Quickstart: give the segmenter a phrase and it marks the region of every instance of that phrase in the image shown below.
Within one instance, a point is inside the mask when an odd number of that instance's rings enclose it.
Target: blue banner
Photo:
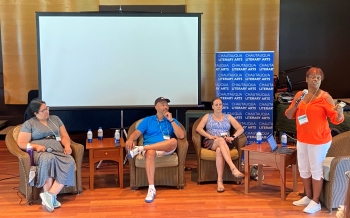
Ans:
[[[245,130],[248,145],[256,142],[256,134],[259,129],[262,133],[263,139],[273,131],[273,102],[274,96],[273,92],[274,86],[273,82],[274,60],[274,52],[269,51],[255,52],[216,52],[216,96],[221,97],[223,101],[223,112],[230,114],[238,120]]]

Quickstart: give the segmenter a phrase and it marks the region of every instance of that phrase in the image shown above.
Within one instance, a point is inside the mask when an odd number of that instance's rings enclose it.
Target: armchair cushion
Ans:
[[[199,157],[203,160],[215,161],[216,159],[216,152],[212,150],[204,149],[206,148],[201,148],[201,153],[200,151],[201,157]],[[239,158],[238,151],[237,149],[231,149],[230,152],[231,157],[234,161],[235,160]]]
[[[329,181],[330,181],[329,178],[330,169],[332,160],[336,157],[326,157],[323,163],[323,170],[324,180]]]
[[[178,166],[178,156],[175,151],[172,155],[170,155],[158,157],[155,159],[155,163],[156,167],[169,167]],[[142,154],[138,154],[135,160],[135,166],[141,168],[145,168],[145,159]]]

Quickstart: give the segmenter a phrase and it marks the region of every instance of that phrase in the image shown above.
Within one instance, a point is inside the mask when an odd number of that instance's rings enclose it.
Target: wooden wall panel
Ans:
[[[202,12],[202,72],[201,89],[203,101],[210,101],[215,95],[215,52],[222,51],[275,51],[275,69],[274,73],[277,74],[278,70],[278,61],[279,52],[278,48],[279,32],[279,10],[280,0],[218,0],[214,1],[210,0],[186,0],[186,6],[187,12]]]
[[[275,51],[275,72],[277,75],[278,69],[278,61],[279,52],[278,48],[279,30],[279,12],[280,0],[274,0],[162,0],[59,0],[53,1],[41,0],[20,0],[14,1],[0,0],[0,13],[2,38],[5,96],[5,104],[26,104],[27,100],[27,94],[29,90],[38,88],[37,79],[36,41],[35,18],[35,11],[98,11],[98,5],[176,5],[185,4],[187,12],[192,12],[203,13],[202,18],[202,100],[209,101],[214,97],[215,93],[214,87],[215,79],[214,65],[215,63],[215,52],[220,51]]]
[[[41,0],[19,0],[15,1],[3,0],[0,3],[0,12],[2,43],[3,69],[4,85],[4,96],[5,104],[27,104],[28,91],[34,89],[38,89],[37,57],[36,36],[36,28],[35,11],[48,11],[52,12],[67,11],[98,11],[99,0],[77,0],[73,1],[65,0],[57,0],[53,1]]]
[[[186,1],[184,0],[100,0],[100,5],[184,5]]]

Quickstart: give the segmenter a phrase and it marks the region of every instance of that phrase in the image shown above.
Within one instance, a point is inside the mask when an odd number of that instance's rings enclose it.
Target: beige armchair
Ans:
[[[332,212],[332,208],[338,208],[339,206],[344,204],[345,196],[345,190],[347,190],[348,182],[347,176],[344,173],[350,170],[350,130],[339,134],[333,137],[331,146],[327,153],[326,158],[323,165],[324,173],[324,181],[323,188],[320,199],[329,211]]]
[[[30,164],[30,160],[29,155],[18,147],[17,142],[18,135],[21,125],[19,125],[9,130],[6,136],[5,141],[7,147],[10,152],[17,157],[19,162],[20,184],[19,190],[22,194],[26,196],[26,202],[28,205],[32,205],[34,201],[38,199],[41,190],[42,189],[30,186],[28,182],[30,169],[31,165]],[[64,187],[59,194],[64,193],[77,193],[79,194],[82,190],[82,179],[81,168],[84,152],[84,146],[75,142],[71,141],[72,156],[75,160],[76,164],[76,177],[75,186],[69,187]]]
[[[188,148],[188,143],[185,135],[185,139],[177,139],[178,144],[177,148],[173,154],[168,156],[157,157],[155,163],[156,168],[155,173],[154,179],[155,185],[166,186],[175,186],[179,189],[183,189],[185,184],[184,170],[186,157]],[[139,187],[149,186],[145,169],[145,160],[141,154],[140,154],[133,158],[133,159],[128,156],[128,160],[130,165],[130,187],[133,191]],[[129,136],[133,133],[138,125],[142,120],[141,119],[132,124],[128,131]],[[141,135],[135,144],[139,146],[143,146],[143,136]],[[182,129],[186,133],[185,129],[182,124],[180,124]]]
[[[202,148],[202,143],[204,138],[195,131],[197,127],[202,118],[197,119],[193,125],[192,130],[192,139],[194,147],[196,152],[197,160],[198,179],[197,181],[199,185],[201,182],[212,181],[217,181],[216,158],[216,152],[208,149]],[[246,137],[243,133],[233,141],[234,148],[231,151],[231,157],[236,167],[241,170],[242,149],[246,145],[246,141],[247,141]],[[233,181],[240,184],[243,178],[237,178],[232,175],[232,173],[227,164],[225,164],[224,172],[223,177],[223,181]],[[234,130],[232,127],[230,131],[232,135]]]

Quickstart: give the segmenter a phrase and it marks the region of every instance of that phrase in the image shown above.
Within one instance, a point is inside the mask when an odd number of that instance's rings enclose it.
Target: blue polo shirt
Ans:
[[[165,117],[160,121],[159,122],[155,114],[144,118],[137,127],[136,129],[138,130],[143,134],[144,140],[143,145],[148,145],[163,141],[165,140],[163,136],[170,136],[171,139],[174,135],[174,130],[172,126],[170,121],[166,118]],[[173,118],[174,122],[179,126],[180,126],[179,122],[177,120]]]

